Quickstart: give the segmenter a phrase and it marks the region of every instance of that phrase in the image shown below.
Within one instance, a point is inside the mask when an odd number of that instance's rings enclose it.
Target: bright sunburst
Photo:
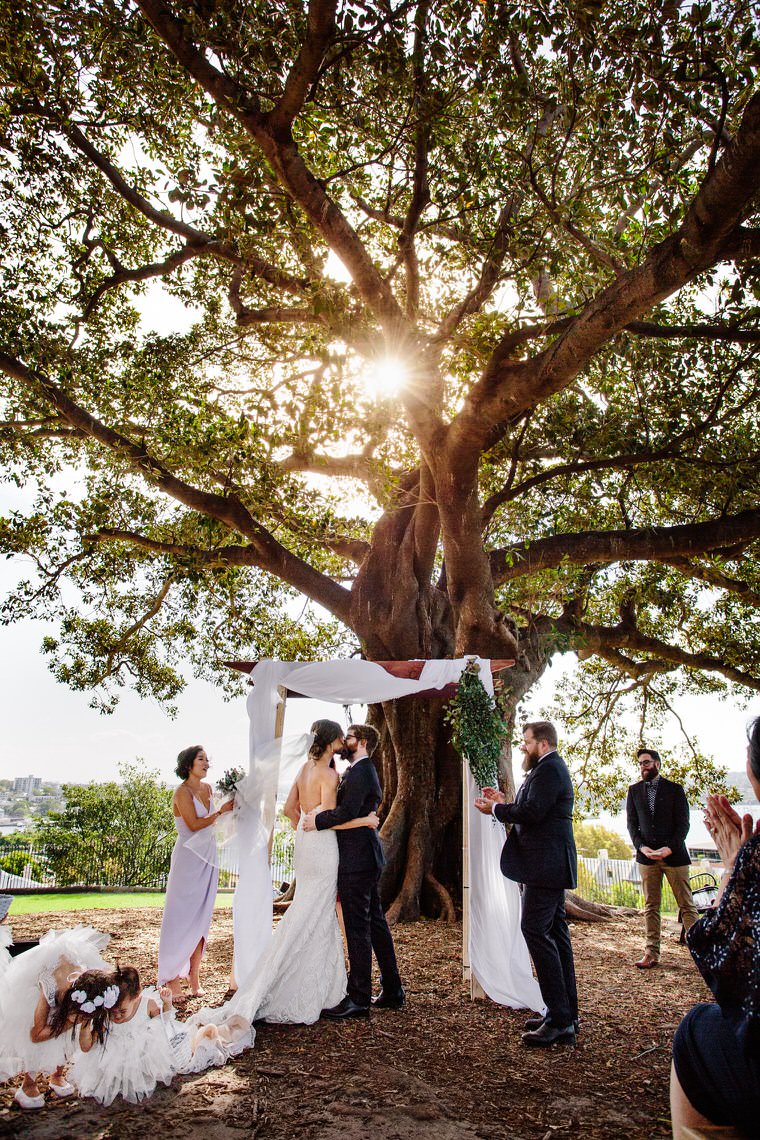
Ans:
[[[396,395],[404,385],[407,379],[407,367],[399,358],[385,357],[377,360],[368,366],[364,374],[364,386],[369,395],[379,398],[386,398]]]

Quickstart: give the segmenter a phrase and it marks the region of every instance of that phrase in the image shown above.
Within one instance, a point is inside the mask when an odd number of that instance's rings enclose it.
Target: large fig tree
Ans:
[[[503,696],[507,720],[556,652],[574,650],[587,662],[586,722],[602,721],[626,690],[648,708],[665,707],[675,687],[760,689],[758,431],[760,95],[752,91],[760,44],[750,2],[490,0],[348,0],[4,0],[0,7],[0,273],[0,443],[5,476],[26,490],[0,524],[4,551],[33,557],[37,568],[4,603],[4,620],[34,613],[57,618],[60,634],[45,643],[56,676],[110,707],[124,684],[171,702],[188,667],[221,679],[228,657],[345,655],[398,659],[468,654],[515,659]],[[459,762],[447,746],[440,702],[408,701],[383,708],[388,888],[395,918],[450,911],[459,811]],[[393,371],[396,392],[378,386]]]

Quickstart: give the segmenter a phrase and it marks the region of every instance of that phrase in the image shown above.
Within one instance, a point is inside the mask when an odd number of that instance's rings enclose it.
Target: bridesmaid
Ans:
[[[173,813],[178,835],[172,854],[160,937],[158,967],[158,985],[168,985],[174,998],[181,996],[181,978],[188,978],[193,996],[202,996],[204,992],[200,984],[199,970],[208,937],[217,890],[218,874],[213,826],[223,813],[232,809],[233,801],[229,800],[218,810],[214,809],[211,786],[203,781],[210,766],[204,747],[196,745],[182,751],[177,758],[176,773],[182,780],[173,797]],[[207,830],[208,850],[197,853],[184,845],[194,833]]]

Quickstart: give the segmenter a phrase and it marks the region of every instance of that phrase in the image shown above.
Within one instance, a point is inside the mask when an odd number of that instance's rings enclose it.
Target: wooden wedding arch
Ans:
[[[462,891],[463,920],[462,943],[462,974],[464,982],[469,985],[471,999],[475,1000],[485,998],[485,993],[471,970],[469,947],[470,922],[469,841],[469,822],[466,807],[468,794],[466,763],[463,759],[462,772],[463,819],[462,836]],[[407,680],[418,680],[426,663],[424,660],[374,661],[395,678]],[[304,694],[278,686],[280,700],[276,710],[275,737],[282,737],[287,698],[305,698]],[[449,699],[456,693],[458,683],[451,683],[440,689],[428,689],[413,694],[418,697],[432,697]],[[257,661],[228,661],[225,665],[249,676]],[[491,674],[495,675],[515,664],[513,659],[496,659],[490,661]],[[406,697],[397,697],[393,699],[402,700]]]

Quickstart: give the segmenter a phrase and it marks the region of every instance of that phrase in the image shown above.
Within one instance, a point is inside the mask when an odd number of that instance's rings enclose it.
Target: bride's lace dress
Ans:
[[[295,835],[294,864],[296,887],[294,899],[274,931],[270,945],[250,975],[241,981],[236,994],[219,1009],[201,1009],[190,1021],[196,1024],[217,1023],[233,1014],[239,1014],[250,1022],[261,1019],[269,1022],[310,1024],[318,1020],[321,1010],[336,1004],[345,996],[347,985],[343,945],[335,910],[337,889],[338,847],[336,834],[330,830],[304,832],[300,822]]]

